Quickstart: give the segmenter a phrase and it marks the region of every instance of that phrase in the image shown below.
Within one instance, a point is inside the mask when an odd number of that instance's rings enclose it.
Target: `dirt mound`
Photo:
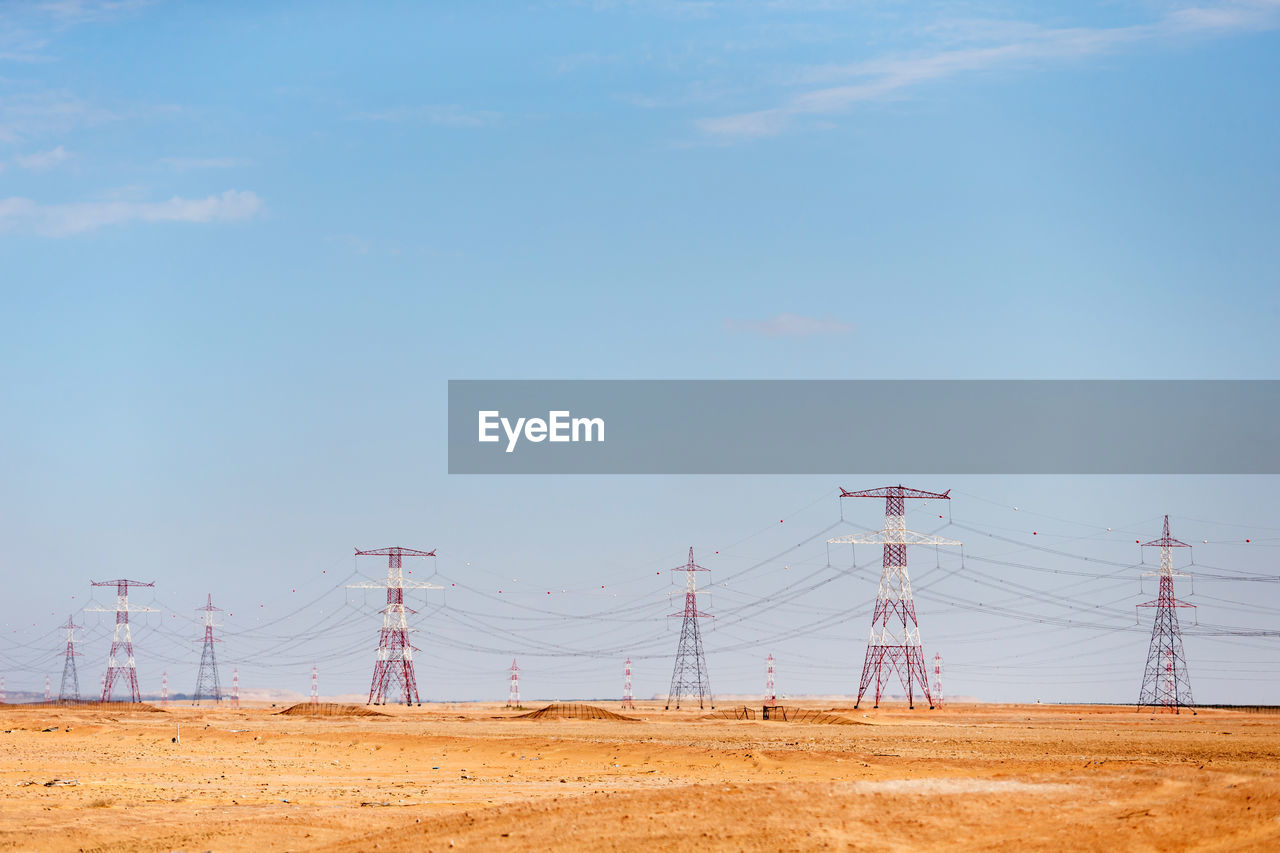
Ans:
[[[313,703],[305,702],[296,704],[278,712],[278,715],[334,717],[384,717],[388,715],[364,706],[336,703]]]
[[[553,703],[541,709],[526,714],[518,715],[517,719],[577,719],[637,721],[637,719],[619,714],[591,705],[580,703]]]
[[[122,701],[104,702],[97,700],[59,700],[55,701],[27,703],[12,703],[9,707],[28,709],[59,709],[124,710],[148,713],[165,713],[164,709],[148,703],[140,702],[126,702]]]
[[[726,709],[698,718],[702,720],[734,719],[741,720],[753,720],[757,719],[787,722],[834,725],[867,725],[849,718],[816,710],[777,705],[779,706],[765,706],[760,709],[744,707]]]

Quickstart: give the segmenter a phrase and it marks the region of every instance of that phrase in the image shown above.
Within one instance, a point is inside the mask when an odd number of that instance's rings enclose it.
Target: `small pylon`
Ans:
[[[63,627],[67,630],[66,645],[64,652],[64,667],[59,694],[59,702],[73,702],[79,700],[78,673],[75,658],[81,655],[75,649],[75,642],[74,631],[81,626],[74,625],[73,617],[69,615],[67,623]]]
[[[622,707],[632,709],[635,707],[634,703],[632,681],[632,663],[629,657],[625,662],[624,684],[622,702]]]
[[[233,668],[232,690],[231,697],[231,704],[233,708],[239,708],[240,704],[239,687],[238,668]]]
[[[1172,549],[1192,547],[1170,536],[1169,516],[1165,515],[1162,538],[1143,543],[1141,547],[1160,547],[1161,563],[1159,572],[1146,572],[1143,576],[1159,576],[1159,590],[1157,599],[1138,605],[1138,607],[1156,607],[1156,614],[1153,624],[1148,656],[1138,701],[1138,707],[1164,708],[1176,714],[1184,707],[1194,707],[1177,612],[1177,608],[1194,608],[1195,606],[1177,600],[1174,591],[1174,578],[1189,576],[1173,569]]]
[[[690,547],[686,564],[672,570],[686,573],[685,594],[685,605],[683,611],[670,616],[683,616],[681,632],[666,709],[674,703],[679,710],[681,697],[697,698],[699,709],[708,704],[714,709],[714,703],[698,620],[700,616],[710,618],[710,614],[697,610],[696,572],[710,572],[694,562],[694,549]]]
[[[161,701],[162,705],[168,705],[169,696],[168,693],[168,684],[167,671],[162,672]]]
[[[765,694],[766,700],[770,703],[776,702],[775,673],[775,659],[771,652],[766,659],[766,689]]]
[[[318,705],[318,666],[313,664],[313,667],[311,677],[311,688],[309,701],[312,706]]]
[[[117,679],[126,684],[130,693],[130,702],[141,702],[129,618],[131,612],[155,612],[154,608],[129,604],[128,591],[130,587],[155,587],[155,582],[142,582],[122,579],[101,582],[90,582],[93,587],[104,587],[115,586],[117,590],[116,605],[114,609],[116,616],[115,626],[107,670],[102,679],[101,701],[109,702]],[[111,608],[92,606],[84,609],[94,612],[111,612]]]
[[[0,704],[6,704],[7,700],[6,695],[5,682],[5,678],[2,676],[0,676]]]
[[[506,708],[520,708],[519,672],[519,668],[515,659],[513,659],[510,669],[509,688],[509,694]]]
[[[940,653],[935,653],[933,670],[934,676],[933,686],[932,690],[933,694],[933,699],[936,707],[941,707],[943,703],[942,672],[942,658]]]
[[[429,583],[404,581],[403,573],[403,556],[436,557],[435,550],[428,552],[396,546],[375,550],[363,551],[356,549],[356,556],[385,556],[389,559],[386,584],[364,583],[349,585],[349,588],[386,589],[386,607],[382,610],[383,618],[376,663],[367,704],[384,704],[398,692],[405,705],[421,704],[414,667],[413,656],[415,649],[410,642],[406,615],[416,612],[404,605],[404,589],[442,589],[443,587]]]
[[[44,702],[48,703],[52,700],[51,687],[51,681],[50,676],[46,674],[45,681],[44,698]]]
[[[212,605],[211,594],[207,594],[207,605],[196,609],[204,614],[203,647],[193,702],[197,705],[204,699],[210,699],[215,702],[221,702],[222,698],[214,644],[221,641],[214,638],[214,613],[222,610]]]
[[[878,707],[891,676],[896,672],[905,691],[909,707],[913,708],[917,685],[931,709],[935,705],[931,697],[919,628],[907,566],[907,545],[962,545],[957,540],[909,531],[905,525],[905,499],[949,500],[949,492],[935,493],[913,489],[899,485],[855,492],[841,489],[841,498],[852,497],[885,498],[884,530],[829,539],[828,544],[883,544],[882,570],[855,708],[859,706],[866,691],[874,684],[874,706]]]

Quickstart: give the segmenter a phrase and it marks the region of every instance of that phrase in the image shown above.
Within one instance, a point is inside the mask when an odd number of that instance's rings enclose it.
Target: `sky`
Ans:
[[[82,688],[95,686],[108,653],[111,614],[82,613],[95,579],[156,580],[136,621],[143,692],[194,686],[203,596],[223,607],[223,668],[239,667],[243,687],[307,692],[313,662],[331,694],[366,691],[379,619],[367,594],[343,589],[352,572],[380,573],[352,547],[437,547],[441,557],[414,570],[449,585],[417,600],[423,698],[504,698],[510,658],[521,659],[527,697],[610,697],[620,690],[623,658],[635,657],[637,695],[665,692],[677,637],[669,573],[692,543],[723,585],[707,598],[720,623],[706,635],[713,684],[720,693],[758,692],[772,650],[782,691],[828,695],[855,690],[876,582],[878,554],[826,553],[831,525],[878,526],[880,507],[835,495],[898,481],[894,476],[834,470],[831,477],[465,477],[446,474],[446,381],[467,378],[1277,378],[1280,240],[1280,2],[1086,2],[586,2],[431,4],[58,2],[0,4],[0,283],[6,320],[0,342],[1,673],[10,690],[38,691],[62,672],[60,622],[77,612]],[[964,554],[912,554],[926,655],[944,654],[947,692],[994,700],[1133,701],[1150,631],[1133,606],[1153,596],[1135,541],[1158,537],[1164,513],[1192,548],[1200,630],[1185,639],[1198,701],[1280,703],[1276,638],[1240,634],[1280,628],[1275,559],[1280,516],[1275,477],[946,477],[906,480],[908,486],[954,493],[947,512],[913,508],[908,525],[966,541]],[[1176,399],[1151,419],[1180,416]]]

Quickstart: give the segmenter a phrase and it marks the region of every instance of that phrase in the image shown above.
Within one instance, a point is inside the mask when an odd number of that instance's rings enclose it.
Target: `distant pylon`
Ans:
[[[214,613],[222,610],[212,605],[211,594],[207,594],[207,605],[196,609],[204,613],[203,645],[193,702],[198,705],[202,699],[211,699],[215,702],[220,702],[222,698],[214,644],[221,641],[214,638]]]
[[[310,698],[309,700],[312,705],[318,705],[318,666],[313,664],[313,668],[311,678],[311,687]]]
[[[386,606],[383,610],[383,622],[368,704],[386,704],[388,697],[398,694],[406,705],[421,704],[414,668],[413,655],[415,648],[410,642],[406,615],[417,612],[404,606],[404,589],[442,589],[443,587],[424,582],[404,581],[402,561],[403,556],[434,557],[435,551],[426,552],[397,546],[369,551],[355,550],[356,556],[367,555],[388,556],[387,580],[385,584],[352,584],[349,588],[386,589]]]
[[[130,605],[128,598],[129,587],[154,587],[155,583],[120,579],[103,582],[91,582],[91,586],[100,587],[115,586],[117,590],[116,605],[114,609],[116,616],[115,626],[107,670],[103,677],[101,701],[106,702],[110,700],[117,678],[128,686],[131,702],[140,702],[141,698],[138,683],[129,619],[130,612],[156,612],[152,607]],[[110,608],[91,606],[85,610],[96,612],[111,612]],[[123,655],[125,663],[120,663]]]
[[[625,666],[624,685],[622,701],[622,707],[634,709],[634,704],[632,682],[632,663],[629,657],[625,662]]]
[[[939,653],[935,653],[934,664],[933,699],[936,707],[941,707],[943,703],[942,670],[942,658]]]
[[[47,673],[45,679],[44,702],[49,703],[52,699],[51,688],[51,681],[50,677]]]
[[[58,699],[62,702],[79,700],[78,673],[75,658],[80,655],[75,649],[75,642],[74,631],[81,626],[74,625],[73,617],[69,615],[67,623],[63,627],[67,630],[66,645],[64,653],[64,666]]]
[[[890,677],[896,671],[906,693],[909,707],[913,707],[917,685],[931,709],[934,705],[930,692],[919,629],[907,567],[907,545],[961,545],[959,541],[943,537],[921,534],[905,529],[905,499],[928,499],[949,500],[949,492],[935,493],[898,486],[851,492],[842,488],[840,497],[884,497],[886,504],[884,530],[828,539],[828,543],[883,544],[882,570],[855,708],[859,706],[865,691],[874,684],[874,705],[878,707]]]
[[[507,705],[508,708],[520,708],[519,668],[515,659],[513,659],[510,669],[509,688],[509,693]]]
[[[697,605],[696,573],[710,571],[694,563],[694,549],[690,546],[687,563],[672,570],[686,573],[684,611],[670,615],[683,617],[681,632],[666,709],[674,703],[679,710],[681,697],[696,698],[700,709],[707,703],[714,709],[714,700],[711,690],[698,619],[711,616],[707,613],[699,611]]]
[[[1146,572],[1143,576],[1159,576],[1159,590],[1157,599],[1137,606],[1156,608],[1147,660],[1137,707],[1166,708],[1180,714],[1180,707],[1194,707],[1176,608],[1195,607],[1177,600],[1174,593],[1174,577],[1188,577],[1185,573],[1173,570],[1172,548],[1192,547],[1170,536],[1169,517],[1165,515],[1162,538],[1142,543],[1142,547],[1159,547],[1161,551],[1161,563],[1159,572]]]
[[[772,702],[776,702],[775,673],[775,659],[771,652],[766,659],[767,670],[766,677],[766,700]]]
[[[163,671],[162,674],[161,701],[163,705],[168,705],[168,684],[167,671]]]
[[[0,704],[6,704],[7,700],[6,695],[5,684],[5,680],[3,676],[0,676]]]
[[[238,668],[233,668],[231,703],[233,708],[239,708],[240,706]]]

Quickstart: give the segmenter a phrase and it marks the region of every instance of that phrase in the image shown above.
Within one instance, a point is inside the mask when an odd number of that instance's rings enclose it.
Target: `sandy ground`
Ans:
[[[499,705],[464,705],[390,709],[384,718],[276,716],[273,708],[205,709],[171,705],[163,711],[0,707],[0,850],[492,850],[908,850],[1280,850],[1280,716],[1227,711],[1174,716],[1095,707],[968,705],[933,711],[898,708],[841,712],[864,725],[842,726],[763,721],[703,721],[641,703],[638,722],[511,719]]]

